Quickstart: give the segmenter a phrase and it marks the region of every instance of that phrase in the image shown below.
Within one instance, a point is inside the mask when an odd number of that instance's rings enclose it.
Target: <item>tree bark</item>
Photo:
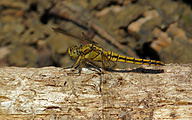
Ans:
[[[143,66],[140,68],[125,70],[102,71],[100,74],[94,70],[83,68],[81,75],[73,74],[67,74],[73,72],[72,70],[53,67],[35,68],[8,67],[0,68],[0,100],[1,104],[0,109],[0,118],[3,119],[188,119],[192,118],[192,70],[191,64],[182,65],[174,64],[170,64],[160,67],[153,67]]]

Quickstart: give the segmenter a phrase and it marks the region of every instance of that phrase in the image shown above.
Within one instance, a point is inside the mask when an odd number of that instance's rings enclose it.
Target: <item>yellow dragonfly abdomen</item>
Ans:
[[[106,56],[108,57],[109,61],[118,62],[130,63],[135,64],[139,64],[150,65],[155,66],[164,65],[164,63],[160,61],[152,60],[143,59],[130,57],[120,55],[111,51],[106,51],[108,52],[104,54],[108,54]]]

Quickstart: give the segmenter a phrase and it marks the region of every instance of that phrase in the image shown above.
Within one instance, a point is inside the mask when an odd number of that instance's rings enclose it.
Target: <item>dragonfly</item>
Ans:
[[[89,44],[82,45],[79,47],[75,46],[68,48],[68,52],[69,56],[73,59],[77,59],[77,60],[71,67],[71,68],[75,68],[79,67],[79,72],[81,75],[82,63],[84,62],[86,63],[95,66],[90,62],[102,62],[103,68],[107,68],[106,62],[108,61],[117,62],[130,63],[135,64],[139,64],[155,66],[159,66],[164,65],[164,63],[160,61],[144,59],[137,58],[120,55],[111,51],[107,51],[94,41],[87,35],[83,32],[82,33],[82,34],[84,38],[80,37],[77,36],[66,32],[61,29],[57,28],[51,28],[54,30],[61,33],[72,37],[83,41],[87,41],[88,43]]]

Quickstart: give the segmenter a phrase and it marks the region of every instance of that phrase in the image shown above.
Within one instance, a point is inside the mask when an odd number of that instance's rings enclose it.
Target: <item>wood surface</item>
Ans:
[[[0,119],[39,119],[46,120],[53,119],[51,120],[70,119],[111,119],[115,120],[126,119],[188,119],[192,118],[192,73],[191,64],[168,64],[161,67],[156,67],[142,66],[138,68],[123,70],[106,71],[102,70],[102,74],[98,74],[98,71],[91,68],[83,68],[81,75],[69,74],[73,71],[69,69],[64,69],[57,67],[30,68],[14,67],[6,67],[0,68]]]

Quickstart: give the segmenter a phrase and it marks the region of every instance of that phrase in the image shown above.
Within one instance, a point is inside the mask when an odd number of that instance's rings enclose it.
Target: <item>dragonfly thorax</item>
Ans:
[[[68,53],[72,59],[77,59],[79,57],[80,53],[79,52],[79,48],[76,46],[74,46],[68,49]]]

